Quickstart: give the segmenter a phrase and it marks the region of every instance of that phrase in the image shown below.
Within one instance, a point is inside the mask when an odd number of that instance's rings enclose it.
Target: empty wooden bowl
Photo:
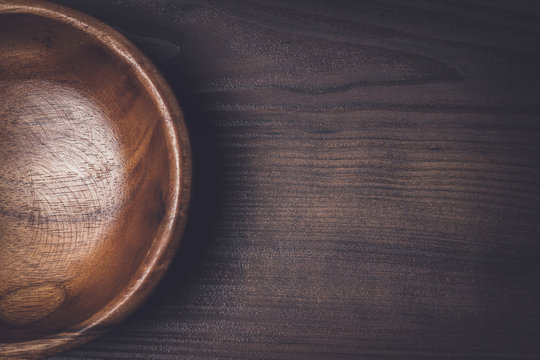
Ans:
[[[0,358],[37,358],[61,351],[92,339],[118,322],[137,307],[156,285],[172,258],[184,227],[190,186],[190,154],[188,138],[182,114],[170,89],[149,61],[122,36],[106,25],[84,14],[53,4],[35,1],[1,0],[0,5]]]

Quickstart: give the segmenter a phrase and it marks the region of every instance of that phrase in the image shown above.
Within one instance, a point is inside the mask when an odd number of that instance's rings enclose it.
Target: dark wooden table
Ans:
[[[540,2],[536,1],[370,1],[243,1],[61,0],[63,4],[85,11],[119,29],[159,65],[184,107],[193,142],[195,171],[193,204],[187,232],[176,261],[155,294],[135,315],[106,336],[54,359],[536,359],[540,358]]]

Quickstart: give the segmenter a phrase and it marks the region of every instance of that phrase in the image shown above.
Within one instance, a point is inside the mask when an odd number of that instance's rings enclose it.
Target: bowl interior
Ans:
[[[134,275],[155,240],[163,229],[173,196],[172,160],[160,108],[128,61],[120,57],[97,39],[70,25],[32,14],[0,14],[0,333],[2,342],[19,342],[72,328],[95,314],[119,294]]]

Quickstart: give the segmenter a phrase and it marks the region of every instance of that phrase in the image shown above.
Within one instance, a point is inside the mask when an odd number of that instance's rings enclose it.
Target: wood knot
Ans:
[[[44,319],[58,309],[65,299],[65,291],[60,286],[47,284],[46,285],[27,287],[13,291],[0,298],[0,321],[17,326],[22,326]]]

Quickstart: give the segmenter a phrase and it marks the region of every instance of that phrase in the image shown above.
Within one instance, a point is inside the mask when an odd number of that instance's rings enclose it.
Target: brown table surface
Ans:
[[[195,169],[193,205],[186,234],[175,262],[156,292],[136,314],[104,337],[54,359],[538,359],[540,355],[540,3],[536,1],[438,1],[358,0],[230,1],[60,0],[114,26],[141,48],[162,70],[184,107],[193,143]]]

